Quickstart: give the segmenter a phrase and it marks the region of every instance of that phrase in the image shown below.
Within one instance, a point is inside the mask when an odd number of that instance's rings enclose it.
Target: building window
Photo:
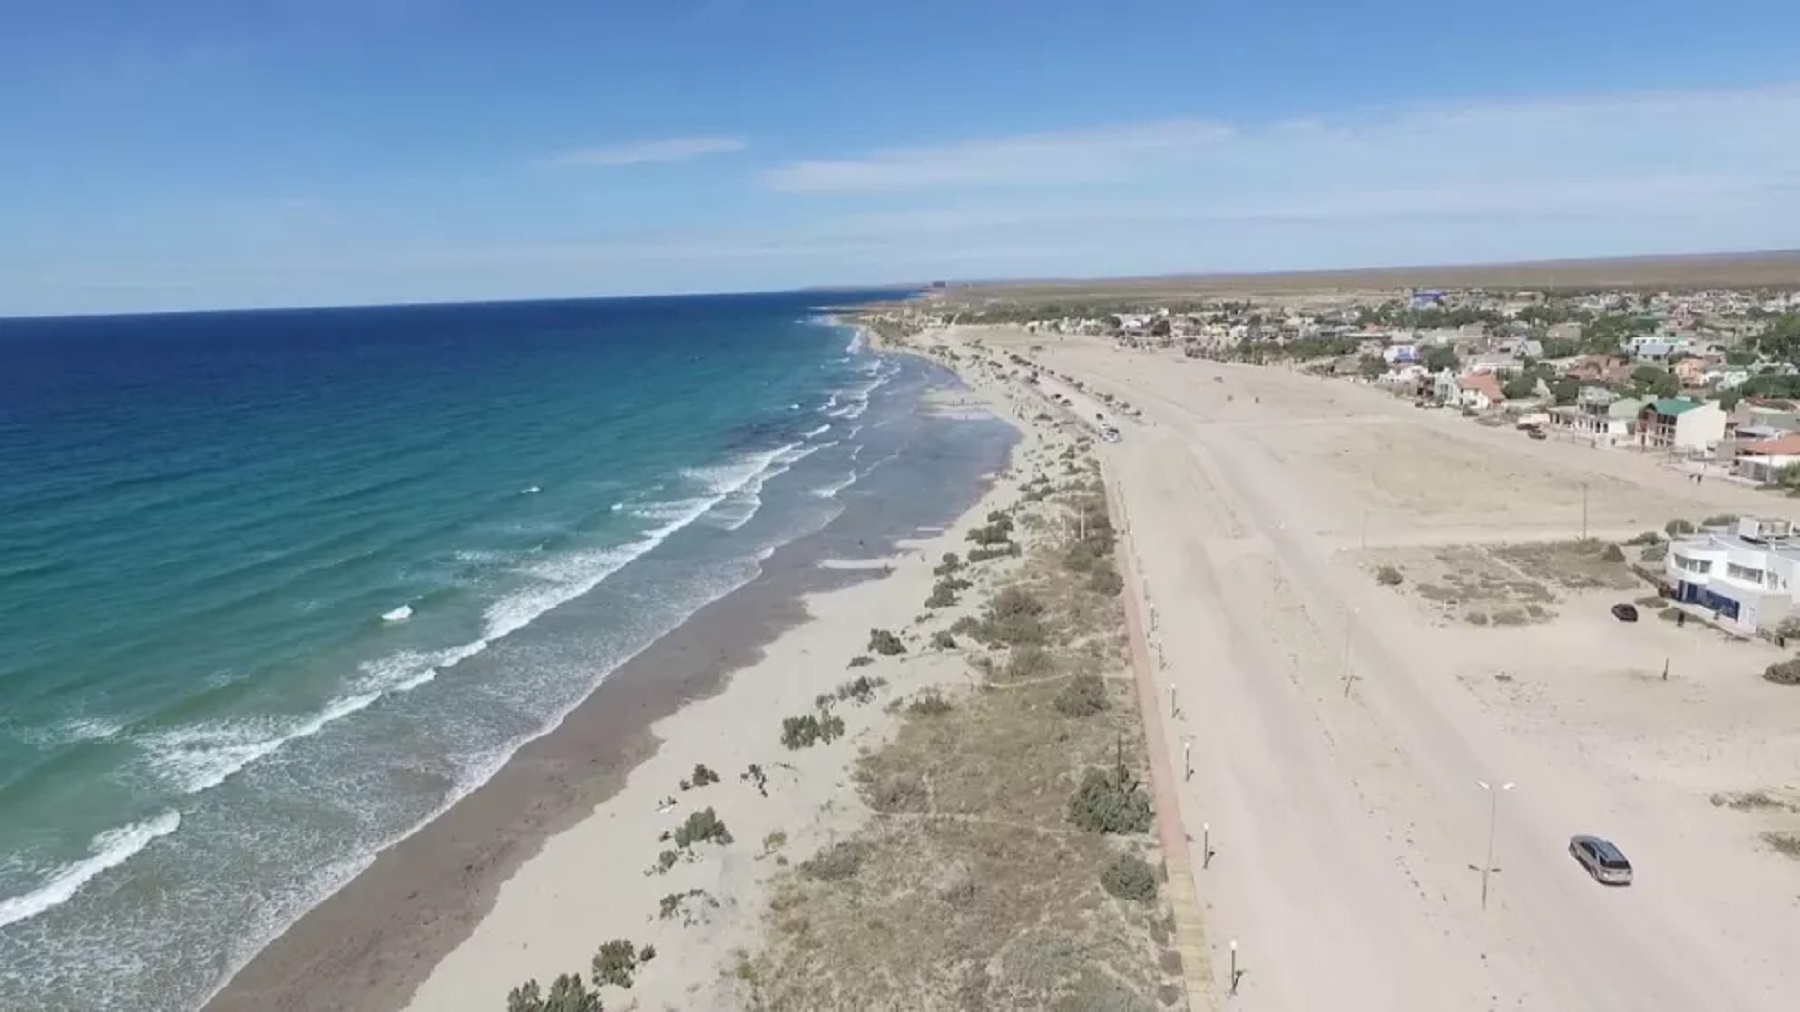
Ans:
[[[1677,568],[1687,572],[1704,575],[1710,572],[1710,561],[1677,555],[1673,556]]]
[[[1728,563],[1727,574],[1732,578],[1754,583],[1761,584],[1763,580],[1763,570],[1738,565],[1734,563]]]

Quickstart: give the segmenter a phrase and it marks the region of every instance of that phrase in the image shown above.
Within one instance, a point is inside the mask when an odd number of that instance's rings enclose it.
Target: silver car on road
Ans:
[[[1582,865],[1597,882],[1613,885],[1630,885],[1633,879],[1633,870],[1629,861],[1615,844],[1603,838],[1590,835],[1577,835],[1571,838],[1569,845],[1570,854]]]

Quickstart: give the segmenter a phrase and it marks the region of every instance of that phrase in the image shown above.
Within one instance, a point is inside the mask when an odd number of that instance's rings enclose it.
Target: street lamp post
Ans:
[[[1477,780],[1478,786],[1489,794],[1490,802],[1490,817],[1486,859],[1481,869],[1482,882],[1481,899],[1483,911],[1487,907],[1490,875],[1494,868],[1495,833],[1497,822],[1497,805],[1499,794],[1513,789],[1516,785],[1510,781],[1496,786],[1484,781]]]
[[[1344,644],[1343,665],[1344,698],[1349,699],[1352,685],[1355,678],[1352,668],[1352,643],[1355,619],[1358,609],[1352,609],[1346,616],[1346,631]]]

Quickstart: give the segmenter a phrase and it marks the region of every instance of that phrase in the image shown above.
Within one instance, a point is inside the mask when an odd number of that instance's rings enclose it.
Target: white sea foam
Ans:
[[[803,438],[810,439],[824,434],[832,429],[831,423],[825,423],[803,434]]]
[[[846,477],[838,481],[814,490],[812,494],[820,498],[833,498],[846,489],[855,484],[860,477],[853,469]]]
[[[525,495],[536,494],[542,491],[541,486],[533,485],[522,490],[521,494]]]
[[[308,718],[223,721],[154,734],[143,739],[151,768],[189,795],[210,789],[294,740],[314,735],[329,724],[366,708],[385,695],[408,692],[434,680],[438,672],[485,650],[490,644],[530,624],[543,614],[594,589],[608,577],[708,513],[728,497],[758,483],[771,468],[783,469],[822,447],[793,443],[718,466],[688,470],[684,476],[708,489],[704,496],[632,507],[632,513],[657,524],[629,544],[557,556],[521,570],[533,582],[487,606],[480,638],[433,652],[405,651],[365,664],[356,691],[330,699],[319,712]]]
[[[236,773],[294,740],[310,737],[337,720],[366,708],[382,695],[379,691],[365,691],[333,698],[318,712],[308,717],[243,719],[220,721],[148,735],[140,743],[148,753],[148,765],[188,795],[214,788]]]
[[[402,605],[389,611],[383,613],[381,617],[386,622],[392,623],[401,622],[411,618],[414,613],[411,605]]]
[[[0,927],[34,917],[69,900],[86,884],[102,873],[121,864],[141,851],[156,839],[174,832],[180,826],[181,816],[177,811],[168,811],[148,820],[100,833],[91,842],[88,857],[61,867],[36,889],[21,896],[0,900]]]
[[[759,511],[762,505],[761,492],[768,482],[786,473],[798,462],[824,449],[838,445],[833,441],[810,445],[790,444],[778,451],[764,468],[751,477],[712,509],[711,518],[717,520],[727,531],[736,531],[746,525]],[[820,434],[831,426],[825,426],[810,435]]]

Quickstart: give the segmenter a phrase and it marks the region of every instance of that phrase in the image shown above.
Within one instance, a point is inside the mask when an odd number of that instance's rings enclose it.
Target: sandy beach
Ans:
[[[739,1008],[728,966],[733,954],[755,946],[767,898],[765,880],[787,854],[811,854],[853,827],[860,817],[848,778],[849,761],[891,723],[879,703],[923,687],[966,679],[966,664],[958,654],[927,652],[917,640],[901,658],[868,654],[871,626],[900,626],[931,591],[934,561],[967,545],[965,535],[994,505],[1017,495],[1015,480],[1000,476],[972,509],[938,535],[904,543],[893,558],[851,564],[826,559],[824,569],[881,577],[803,598],[804,618],[765,647],[757,661],[732,673],[724,690],[658,721],[650,731],[661,744],[655,754],[629,772],[621,788],[576,824],[551,838],[500,887],[493,906],[468,938],[434,969],[407,1005],[408,1009],[482,1012],[502,1007],[508,986],[534,977],[546,983],[559,972],[584,971],[599,941],[619,937],[655,947],[659,957],[644,965],[629,993],[637,1008]],[[887,681],[874,705],[840,707],[847,733],[829,744],[789,752],[776,744],[783,717],[810,710],[815,698],[862,674]],[[714,808],[738,845],[701,848],[665,873],[649,873],[668,844],[658,837],[699,808]],[[937,401],[943,411],[1010,410],[1004,401],[982,396]],[[719,772],[724,782],[684,792],[679,787],[699,763]],[[662,896],[706,894],[673,917],[659,917]],[[766,797],[739,778],[752,763],[767,770]],[[851,670],[848,661],[871,655],[872,663]],[[1028,433],[1018,451],[1029,451],[1035,437]]]
[[[1275,368],[1216,364],[1117,348],[1100,339],[1039,337],[1005,327],[960,328],[918,337],[1005,363],[1025,355],[1083,416],[1114,412],[1104,393],[1141,411],[1100,454],[1120,498],[1142,582],[1132,586],[1152,616],[1164,689],[1187,701],[1169,736],[1170,764],[1195,764],[1180,793],[1217,974],[1243,969],[1234,1007],[1249,1009],[1775,1009],[1791,1007],[1800,982],[1784,951],[1800,926],[1800,864],[1774,844],[1800,828],[1800,742],[1791,690],[1758,677],[1784,650],[1661,619],[1653,596],[1643,623],[1623,625],[1607,609],[1650,593],[1600,542],[1720,514],[1794,516],[1793,501],[1722,483],[1696,484],[1649,458],[1527,438],[1407,405],[1370,388]],[[1639,869],[1630,889],[1601,888],[1569,857],[1568,840],[1579,832],[1615,839]],[[1200,820],[1215,854],[1202,854]]]

